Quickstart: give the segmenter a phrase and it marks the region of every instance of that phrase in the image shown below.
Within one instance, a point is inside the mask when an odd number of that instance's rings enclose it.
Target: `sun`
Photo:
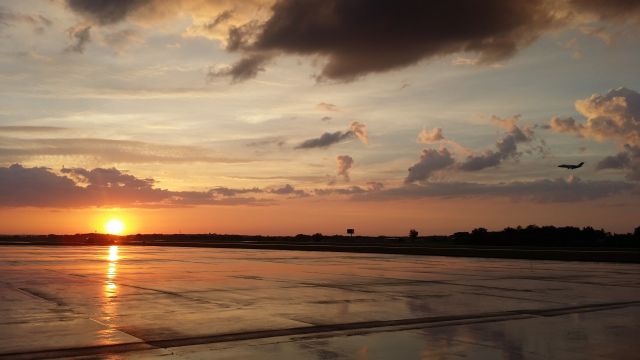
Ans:
[[[123,222],[119,219],[111,219],[105,223],[105,229],[108,234],[116,235],[120,235],[124,232],[125,226]]]

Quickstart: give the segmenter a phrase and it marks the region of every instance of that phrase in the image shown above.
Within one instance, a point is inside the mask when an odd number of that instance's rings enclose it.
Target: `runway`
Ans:
[[[2,246],[0,250],[0,358],[23,359],[56,358],[91,359],[138,359],[143,358],[190,359],[408,359],[465,357],[475,359],[512,358],[587,358],[632,359],[638,353],[637,334],[640,329],[640,265],[632,264],[517,260],[299,251],[123,246],[116,247]]]

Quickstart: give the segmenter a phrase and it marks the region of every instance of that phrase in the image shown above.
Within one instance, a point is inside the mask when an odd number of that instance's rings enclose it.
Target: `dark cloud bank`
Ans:
[[[249,205],[274,204],[274,197],[282,196],[292,198],[335,195],[349,196],[354,200],[382,200],[430,198],[502,197],[518,200],[540,202],[569,202],[593,200],[621,194],[638,195],[637,187],[631,183],[611,181],[582,181],[577,178],[486,184],[455,182],[431,182],[418,185],[412,184],[386,189],[379,183],[369,183],[369,187],[352,186],[344,188],[315,189],[311,193],[288,184],[268,189],[215,187],[207,191],[174,191],[158,188],[154,179],[143,179],[116,169],[95,168],[91,170],[79,168],[64,168],[57,174],[48,168],[40,167],[30,168],[15,164],[0,168],[0,207],[32,207],[73,208],[110,206],[129,207],[177,207],[201,205]],[[260,198],[252,197],[258,194],[264,195]]]
[[[200,205],[215,205],[258,204],[266,202],[250,197],[238,197],[237,195],[262,192],[258,189],[233,189],[218,187],[204,192],[186,191],[172,191],[156,187],[156,182],[152,179],[142,179],[113,168],[108,169],[98,168],[91,170],[79,168],[66,168],[61,170],[61,176],[47,168],[39,167],[28,168],[15,164],[8,167],[0,168],[0,206],[19,207],[23,206],[63,208],[100,206],[157,207]]]
[[[570,0],[566,1],[524,0],[442,1],[405,0],[389,1],[354,0],[280,0],[273,3],[271,16],[265,21],[260,22],[256,19],[247,19],[243,25],[231,27],[228,32],[227,50],[243,53],[243,58],[229,68],[209,73],[209,77],[230,76],[233,82],[242,81],[256,76],[272,57],[282,54],[322,56],[325,61],[317,79],[349,81],[368,74],[387,71],[415,64],[423,60],[458,53],[468,53],[474,55],[476,64],[489,64],[508,59],[548,31],[572,24],[581,19],[580,14],[589,14],[603,22],[616,24],[640,19],[640,6],[635,0]],[[161,0],[67,0],[68,7],[96,25],[110,25],[124,20],[134,14],[136,18],[153,17],[168,3]],[[212,17],[211,24],[217,25],[233,15],[233,10],[226,10]],[[189,0],[182,0],[171,4],[176,9],[189,4]]]

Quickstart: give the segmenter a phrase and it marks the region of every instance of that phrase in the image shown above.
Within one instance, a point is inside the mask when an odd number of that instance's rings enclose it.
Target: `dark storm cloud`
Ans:
[[[250,21],[240,26],[231,26],[228,32],[227,44],[226,49],[229,51],[235,51],[248,48],[250,43],[256,36],[259,31],[260,27],[259,23],[255,21]]]
[[[637,0],[494,0],[444,1],[402,0],[391,1],[365,0],[287,0],[250,2],[244,12],[223,2],[146,0],[67,0],[68,7],[94,25],[110,25],[131,17],[141,20],[176,17],[180,14],[214,17],[209,23],[197,26],[206,32],[226,34],[226,38],[213,37],[224,42],[227,50],[241,52],[245,58],[233,66],[239,69],[244,65],[254,71],[239,71],[242,75],[234,78],[234,83],[256,77],[265,60],[256,65],[256,53],[269,54],[261,56],[271,57],[281,54],[320,56],[324,62],[318,78],[342,81],[354,80],[364,75],[406,67],[422,61],[458,53],[467,53],[474,57],[470,62],[474,64],[490,64],[508,59],[547,32],[569,25],[578,27],[590,22],[593,17],[605,22],[617,24],[628,19],[640,20],[640,6]],[[261,8],[272,5],[270,17],[264,18],[257,16]],[[234,76],[237,71],[219,72],[217,76]],[[215,4],[216,12],[208,13]]]
[[[403,1],[335,0],[281,0],[272,7],[273,15],[265,24],[250,49],[309,55],[325,55],[328,60],[319,77],[337,80],[350,80],[369,73],[385,71],[414,64],[424,59],[460,52],[472,52],[478,55],[480,63],[493,63],[510,57],[523,47],[529,44],[554,23],[553,14],[542,0],[436,1],[407,0]]]
[[[134,12],[144,6],[150,4],[153,0],[67,0],[66,3],[73,11],[82,15],[98,24],[103,25],[112,24],[121,21]]]
[[[562,202],[574,202],[595,200],[621,194],[628,194],[628,196],[637,196],[637,187],[631,183],[616,181],[583,181],[578,178],[571,177],[567,179],[545,179],[522,182],[518,181],[505,183],[490,184],[463,182],[430,182],[420,185],[412,184],[380,191],[355,195],[353,199],[362,200],[383,200],[406,199],[435,198],[466,198],[475,197],[479,198],[502,197],[514,200],[543,203]]]
[[[294,148],[296,149],[301,149],[324,148],[351,138],[356,137],[364,144],[368,144],[368,135],[366,129],[366,125],[355,121],[351,125],[349,130],[343,132],[339,131],[331,133],[327,132],[323,133],[320,137],[306,140]]]
[[[404,181],[407,184],[426,180],[435,172],[446,168],[454,164],[455,161],[451,154],[445,147],[439,150],[431,149],[423,149],[422,153],[418,162],[408,169],[409,173]]]
[[[260,72],[265,70],[264,65],[272,58],[268,54],[257,53],[241,59],[230,66],[220,69],[210,69],[207,75],[207,81],[210,82],[222,77],[231,77],[231,82],[234,83],[241,82],[255,77]]]
[[[636,0],[571,0],[570,2],[574,8],[597,15],[600,19],[605,20],[619,18],[627,18],[635,16],[640,17],[640,2]]]
[[[91,41],[91,26],[78,25],[68,29],[67,31],[70,42],[71,42],[65,49],[66,52],[70,52],[83,53],[85,49],[86,44]]]

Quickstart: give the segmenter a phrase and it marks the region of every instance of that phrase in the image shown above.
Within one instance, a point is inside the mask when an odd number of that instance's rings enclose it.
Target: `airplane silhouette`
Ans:
[[[584,164],[584,162],[580,162],[580,163],[576,165],[568,164],[563,164],[558,166],[558,167],[562,168],[571,169],[569,170],[577,169],[583,166]]]

